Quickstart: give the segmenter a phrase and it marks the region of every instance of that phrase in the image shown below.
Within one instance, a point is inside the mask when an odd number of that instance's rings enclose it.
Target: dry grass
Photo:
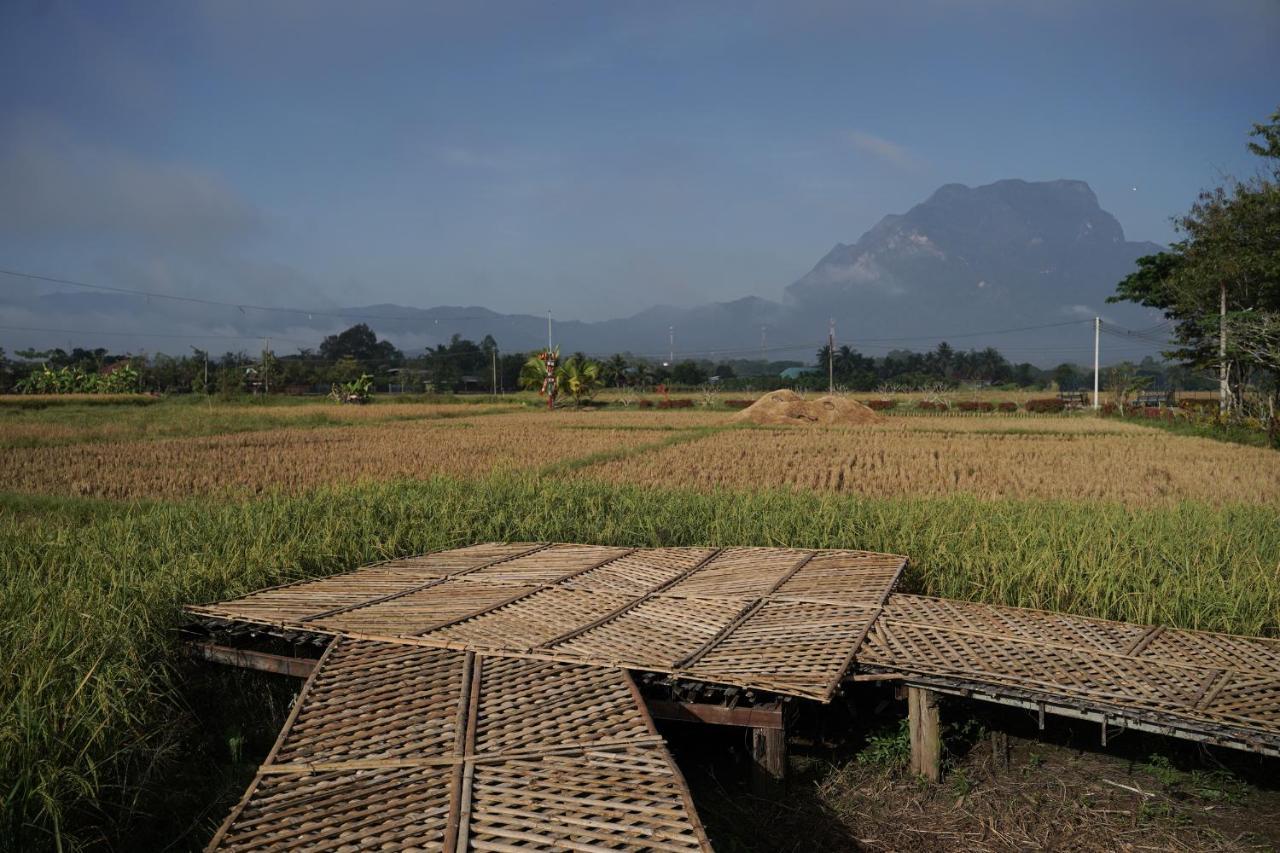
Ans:
[[[27,447],[94,442],[166,438],[277,429],[288,426],[316,427],[476,416],[495,412],[523,411],[523,407],[504,404],[391,403],[366,406],[344,406],[317,401],[285,405],[185,401],[141,407],[68,405],[53,409],[0,409],[0,447]]]
[[[990,419],[967,419],[939,431],[936,422],[900,421],[849,430],[735,430],[638,457],[608,461],[579,470],[578,475],[613,482],[696,488],[787,488],[878,496],[937,496],[964,493],[984,498],[1057,499],[1119,502],[1133,507],[1196,500],[1218,505],[1231,503],[1280,504],[1280,466],[1273,451],[1178,436],[1130,425],[1072,419],[1040,420],[1032,430]]]
[[[274,430],[207,437],[0,450],[0,490],[30,493],[116,498],[177,498],[224,493],[246,495],[270,492],[295,493],[322,485],[398,479],[421,479],[440,474],[468,477],[501,470],[537,467],[559,461],[609,452],[654,440],[642,431],[561,428],[550,432],[535,418],[526,416],[513,422],[488,417],[465,421],[429,422],[416,421],[378,426]]]

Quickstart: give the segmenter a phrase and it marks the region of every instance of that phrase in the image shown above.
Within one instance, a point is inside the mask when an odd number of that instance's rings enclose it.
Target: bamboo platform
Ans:
[[[232,601],[186,608],[191,615],[367,639],[671,674],[678,677],[826,701],[837,690],[855,652],[906,565],[905,557],[854,551],[813,551],[777,548],[705,548],[631,549],[581,545],[524,543],[476,546],[377,564],[346,574],[259,591]]]
[[[1280,640],[1186,631],[895,593],[906,558],[866,552],[754,548],[639,549],[540,543],[479,545],[368,566],[349,573],[265,589],[233,600],[185,608],[214,636],[245,631],[325,645],[272,753],[209,847],[226,850],[393,849],[511,851],[529,849],[686,851],[710,849],[682,782],[628,670],[670,674],[673,683],[711,684],[825,701],[850,680],[891,678],[906,683],[913,710],[912,765],[937,778],[938,712],[930,692],[948,693],[1100,722],[1103,740],[1118,726],[1280,756]],[[783,756],[786,742],[777,705],[753,709],[773,721],[752,730]],[[264,668],[293,673],[306,668],[300,660],[255,653]],[[729,704],[720,715],[738,726],[753,712]],[[236,649],[213,647],[205,657],[236,662]]]
[[[209,850],[352,850],[507,851],[528,849],[702,851],[711,850],[680,773],[671,760],[628,674],[621,670],[339,638],[332,642],[304,687],[274,747],[246,793],[210,843]]]
[[[859,669],[897,672],[915,684],[964,695],[1098,721],[1102,725],[1140,729],[1272,755],[1280,755],[1280,640],[1151,627],[1040,611],[901,594],[891,595],[855,659]]]

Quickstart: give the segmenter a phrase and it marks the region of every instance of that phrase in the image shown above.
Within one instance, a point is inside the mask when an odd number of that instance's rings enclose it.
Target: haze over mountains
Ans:
[[[670,327],[675,326],[675,355],[714,358],[808,358],[824,342],[829,317],[837,320],[837,341],[876,356],[893,349],[928,349],[944,338],[959,348],[996,346],[1013,360],[1045,365],[1091,357],[1092,337],[1086,322],[1096,314],[1125,327],[1149,326],[1160,318],[1136,306],[1103,304],[1138,257],[1160,250],[1156,243],[1127,241],[1120,223],[1100,206],[1091,188],[1083,182],[1005,180],[974,188],[948,183],[904,214],[887,216],[852,244],[838,243],[806,273],[784,289],[779,302],[753,297],[689,308],[657,306],[629,317],[599,322],[555,321],[553,338],[563,349],[600,353],[624,351],[666,358]],[[2,309],[6,325],[138,332],[137,336],[86,342],[55,333],[16,336],[43,346],[108,345],[115,350],[186,352],[187,343],[219,351],[259,348],[252,339],[238,343],[229,336],[271,336],[278,353],[318,344],[320,336],[362,320],[406,350],[435,345],[456,333],[476,340],[491,333],[504,351],[528,350],[546,344],[546,317],[502,314],[485,307],[436,307],[424,309],[390,304],[356,305],[323,316],[230,309],[95,292],[48,292],[23,298],[19,289],[6,290]],[[1064,325],[997,335],[976,333],[1050,324]],[[191,341],[146,337],[191,332]],[[1138,357],[1145,351],[1137,347],[1113,358]],[[607,282],[594,297],[607,300]]]

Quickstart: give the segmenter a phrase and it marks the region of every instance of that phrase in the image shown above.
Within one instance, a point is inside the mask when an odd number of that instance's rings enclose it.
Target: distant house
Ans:
[[[782,379],[790,381],[794,381],[804,375],[818,372],[818,368],[814,367],[791,367],[785,369],[779,374]]]

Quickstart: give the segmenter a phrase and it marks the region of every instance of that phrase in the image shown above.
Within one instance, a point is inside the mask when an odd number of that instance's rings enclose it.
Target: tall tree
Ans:
[[[1255,125],[1250,135],[1259,141],[1248,143],[1249,150],[1264,159],[1264,169],[1253,178],[1203,192],[1187,214],[1174,221],[1183,237],[1164,252],[1138,259],[1138,269],[1119,283],[1116,294],[1108,301],[1129,301],[1158,309],[1175,322],[1173,335],[1176,346],[1164,354],[1196,367],[1221,369],[1230,392],[1222,400],[1241,403],[1245,384],[1268,374],[1274,389],[1280,385],[1280,360],[1267,357],[1266,330],[1280,321],[1280,110],[1267,123]]]

